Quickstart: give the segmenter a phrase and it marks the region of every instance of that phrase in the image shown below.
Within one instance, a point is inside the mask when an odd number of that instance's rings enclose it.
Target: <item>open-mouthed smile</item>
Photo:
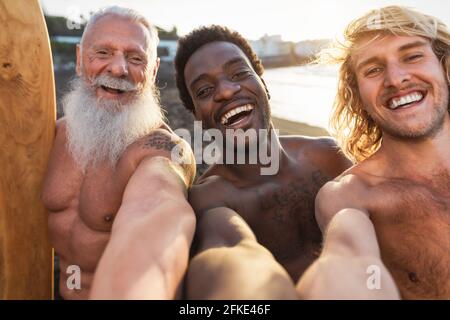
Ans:
[[[421,102],[425,97],[427,93],[423,91],[414,91],[401,95],[397,95],[387,100],[386,106],[390,109],[393,110],[409,107],[417,104]]]
[[[126,92],[128,92],[117,88],[108,87],[108,86],[101,85],[100,87],[105,91],[112,94],[122,94]]]
[[[228,127],[237,126],[241,123],[243,123],[250,115],[254,109],[254,105],[248,103],[243,105],[239,105],[229,110],[220,117],[220,123],[224,126]]]

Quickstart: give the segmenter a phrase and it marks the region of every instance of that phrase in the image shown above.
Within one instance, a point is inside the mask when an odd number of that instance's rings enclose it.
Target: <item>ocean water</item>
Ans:
[[[308,66],[302,66],[270,69],[266,69],[263,77],[267,84],[271,97],[272,114],[276,117],[306,123],[310,125],[317,126],[328,129],[328,124],[334,98],[336,94],[337,84],[338,66],[307,65]]]

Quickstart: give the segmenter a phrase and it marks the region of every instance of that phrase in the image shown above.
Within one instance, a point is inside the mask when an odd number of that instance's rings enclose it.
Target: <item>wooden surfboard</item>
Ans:
[[[37,0],[0,0],[0,173],[0,299],[52,299],[52,251],[48,236],[47,213],[40,199],[41,187],[54,137],[56,114],[54,80],[49,39],[42,11]]]

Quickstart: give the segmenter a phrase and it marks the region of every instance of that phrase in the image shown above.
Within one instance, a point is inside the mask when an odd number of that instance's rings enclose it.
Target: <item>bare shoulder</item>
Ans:
[[[53,153],[59,154],[63,153],[66,148],[67,134],[67,123],[65,118],[61,118],[56,121],[55,130],[55,138],[53,144]]]
[[[319,225],[323,231],[332,217],[342,209],[351,208],[357,209],[365,212],[367,211],[364,200],[368,192],[368,186],[364,180],[357,174],[353,173],[354,169],[350,168],[335,179],[326,183],[318,192],[315,203],[316,217]]]
[[[284,136],[279,138],[283,145],[287,147],[291,154],[294,154],[298,159],[302,159],[314,164],[317,167],[329,176],[334,178],[341,174],[345,170],[351,167],[353,163],[346,157],[338,146],[333,138],[329,137],[317,137],[295,136]]]
[[[63,118],[59,118],[56,122],[56,128],[58,128],[65,127],[66,125],[66,121],[65,117],[61,117]]]
[[[197,214],[201,214],[207,210],[219,207],[229,207],[228,203],[228,199],[233,196],[235,188],[229,181],[218,175],[211,175],[206,177],[202,176],[197,183],[192,186],[189,191],[189,202]]]
[[[56,135],[58,135],[65,134],[65,133],[67,129],[67,122],[65,118],[64,117],[59,119],[56,122],[55,129]]]
[[[171,131],[164,128],[158,128],[136,141],[128,148],[126,153],[128,161],[132,162],[134,167],[136,167],[140,164],[142,160],[154,157],[160,157],[167,158],[173,166],[180,168],[183,173],[185,180],[188,181],[188,185],[191,185],[195,176],[195,159],[191,148],[187,142],[179,137]]]
[[[173,151],[175,147],[179,146],[179,153],[176,154],[177,156],[182,153],[192,154],[192,150],[186,141],[182,139],[172,132],[163,128],[160,128],[153,130],[148,134],[137,141],[137,145],[139,148],[148,152],[152,152],[159,155],[163,154],[171,156]]]

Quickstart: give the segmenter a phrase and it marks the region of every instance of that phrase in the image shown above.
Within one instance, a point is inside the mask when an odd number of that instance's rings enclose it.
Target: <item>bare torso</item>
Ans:
[[[411,174],[402,178],[398,177],[376,176],[367,173],[365,166],[358,166],[348,172],[352,174],[343,178],[348,180],[352,186],[351,180],[356,178],[358,186],[347,190],[347,194],[352,193],[352,201],[355,205],[367,209],[374,224],[380,248],[382,260],[391,273],[404,299],[450,299],[450,174],[445,170],[438,172],[432,177],[427,180]]]
[[[67,142],[65,125],[63,121],[58,126],[55,141],[50,160],[42,195],[43,201],[49,212],[49,226],[50,238],[56,252],[60,258],[60,281],[59,285],[61,296],[65,299],[87,299],[95,270],[110,237],[111,228],[115,217],[120,207],[123,193],[129,179],[134,172],[140,160],[146,155],[145,144],[145,137],[129,146],[114,168],[107,164],[101,164],[93,168],[88,167],[85,174],[79,168],[65,146]],[[67,273],[67,268],[71,265],[79,266],[81,273],[81,289],[68,288],[66,284],[68,277],[73,273]]]
[[[289,156],[289,162],[282,167],[277,175],[264,177],[257,181],[253,181],[247,176],[232,177],[228,174],[226,166],[216,166],[210,169],[200,180],[199,184],[193,187],[190,196],[191,203],[198,213],[211,208],[224,206],[232,209],[242,216],[255,234],[259,243],[266,247],[286,269],[293,280],[297,281],[304,271],[320,253],[322,237],[314,217],[314,202],[316,194],[322,185],[339,174],[350,165],[349,161],[338,155],[336,150],[327,143],[301,138],[286,138],[280,137],[280,142]]]

